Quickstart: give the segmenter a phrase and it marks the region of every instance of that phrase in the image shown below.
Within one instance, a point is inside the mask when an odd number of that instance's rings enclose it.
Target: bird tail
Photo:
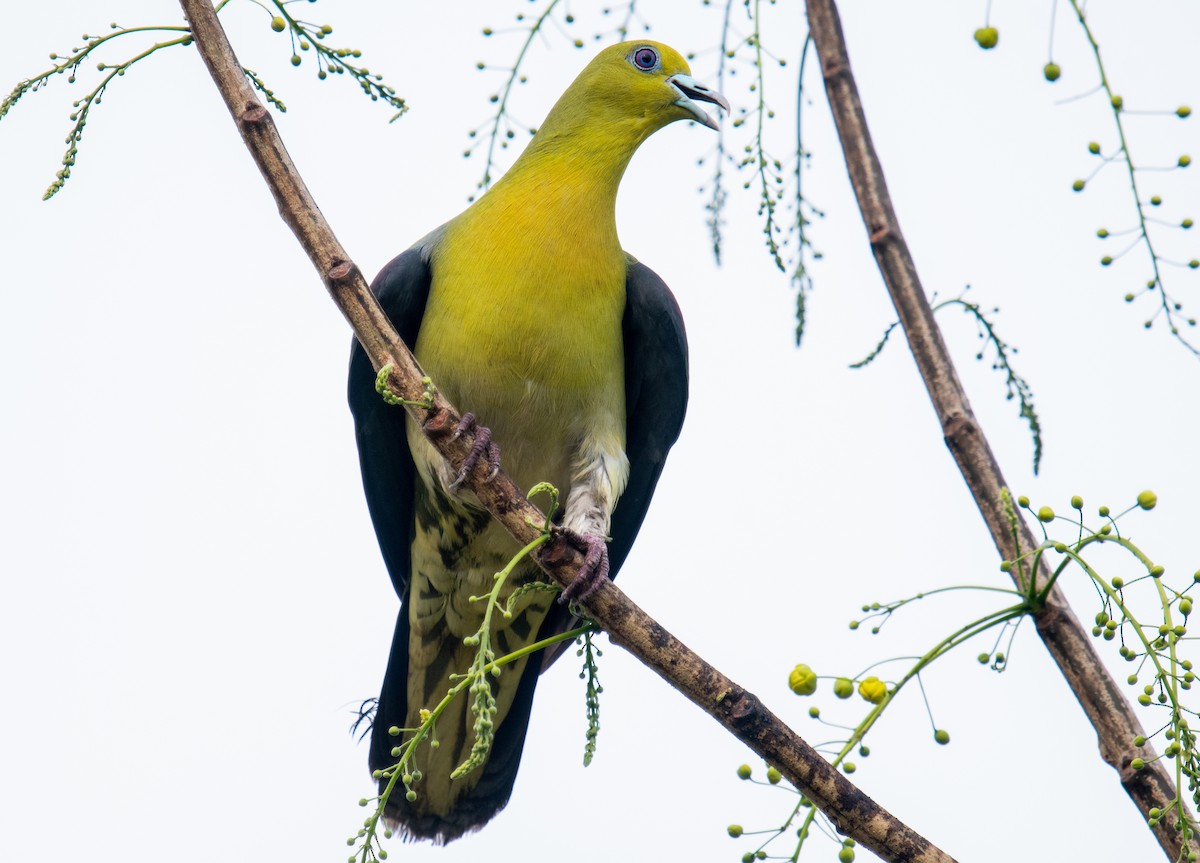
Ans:
[[[471,716],[466,706],[466,693],[461,696],[463,704],[449,707],[438,726],[439,736],[445,735],[444,755],[430,750],[423,740],[415,761],[426,775],[412,785],[417,799],[408,801],[405,787],[398,781],[385,807],[385,819],[406,839],[430,839],[442,845],[482,827],[507,804],[514,786],[528,726],[533,697],[542,664],[541,656],[534,654],[518,672],[522,676],[506,715],[498,716],[491,748],[485,762],[463,777],[450,781],[448,773],[467,750]],[[372,771],[386,769],[399,760],[391,752],[407,738],[389,734],[390,727],[410,727],[408,692],[410,626],[407,606],[400,609],[388,663],[373,723],[369,763]],[[449,793],[437,793],[433,788],[449,784]],[[380,781],[381,792],[387,785],[386,779]],[[430,776],[434,770],[446,775]]]

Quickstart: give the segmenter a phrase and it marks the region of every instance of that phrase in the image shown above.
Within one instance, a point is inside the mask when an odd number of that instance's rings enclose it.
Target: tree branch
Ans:
[[[1039,545],[1025,523],[1020,523],[1020,549],[1015,547],[1000,493],[1007,487],[995,457],[971,409],[929,305],[891,203],[882,167],[873,145],[851,68],[835,0],[807,0],[809,24],[822,68],[824,82],[850,176],[873,252],[943,430],[945,441],[960,470],[1003,558],[1010,561]],[[1104,666],[1085,631],[1056,584],[1035,620],[1037,631],[1096,731],[1102,758],[1118,772],[1122,784],[1144,818],[1151,807],[1168,811],[1175,799],[1175,788],[1167,771],[1150,746],[1134,747],[1133,738],[1145,734],[1128,700]],[[1181,839],[1174,827],[1177,811],[1154,832],[1169,860],[1180,860]],[[1130,763],[1137,756],[1148,762],[1142,771],[1132,770]],[[1013,567],[1012,574],[1020,589],[1029,587],[1020,583],[1020,567]],[[1035,573],[1038,583],[1044,583],[1045,570]]]
[[[951,858],[873,802],[749,693],[699,657],[658,624],[611,583],[604,584],[585,605],[588,615],[608,632],[611,640],[627,649],[773,765],[832,820],[840,830],[888,861],[952,862]],[[361,274],[333,234],[295,168],[269,115],[249,86],[209,0],[179,0],[191,26],[196,45],[245,142],[277,202],[281,214],[308,255],[377,369],[389,364],[396,366],[390,380],[399,396],[414,402],[426,397],[422,371],[375,300]],[[545,518],[505,473],[488,480],[489,468],[482,459],[465,481],[481,502],[521,545],[537,537]],[[432,408],[407,407],[436,449],[454,465],[460,464],[471,446],[470,436],[453,439],[459,415],[445,399],[435,394]],[[559,585],[569,585],[578,572],[583,556],[560,538],[538,559],[541,566]]]

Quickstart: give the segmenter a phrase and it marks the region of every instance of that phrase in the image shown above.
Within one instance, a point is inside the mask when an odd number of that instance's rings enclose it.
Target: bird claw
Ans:
[[[474,437],[471,448],[464,459],[462,465],[450,485],[451,490],[457,490],[462,484],[481,457],[485,456],[491,469],[485,481],[491,481],[500,471],[500,453],[498,445],[492,440],[490,428],[477,425],[475,414],[468,412],[462,416],[451,439],[456,440],[468,431],[474,431]]]
[[[562,592],[559,598],[559,603],[582,602],[590,598],[609,577],[610,566],[606,542],[603,537],[595,534],[581,534],[568,530],[563,530],[567,537],[584,551],[584,560],[576,577]]]

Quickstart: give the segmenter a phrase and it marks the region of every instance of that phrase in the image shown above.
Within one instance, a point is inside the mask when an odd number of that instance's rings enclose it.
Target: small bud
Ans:
[[[981,664],[987,664],[990,660],[990,655],[987,653],[980,653],[977,657],[977,661]]]
[[[1177,161],[1177,165],[1181,168],[1187,168],[1191,163],[1191,157],[1185,154],[1180,156]]]
[[[287,26],[284,18],[280,16],[276,16],[271,19],[271,27],[274,32],[282,32]]]
[[[1192,228],[1194,224],[1193,219],[1189,218],[1184,218],[1181,222],[1181,226],[1184,230]]]
[[[1082,510],[1083,504],[1083,500],[1080,496],[1076,495],[1072,497],[1070,502],[1072,507],[1077,510]]]
[[[1047,81],[1052,83],[1058,80],[1061,76],[1061,69],[1059,65],[1053,62],[1049,62],[1044,66],[1043,71],[1044,76]]]
[[[1099,143],[1093,141],[1088,144],[1088,151],[1093,154],[1099,154],[1101,149]]]
[[[727,828],[728,835],[732,838],[737,838],[741,836],[743,832],[743,827],[738,824],[730,824]]]
[[[1145,490],[1137,495],[1137,503],[1140,508],[1147,511],[1153,509],[1157,503],[1157,496],[1153,491]]]
[[[852,696],[854,689],[853,681],[848,678],[837,678],[834,683],[833,688],[835,696],[841,699],[846,699]]]
[[[292,66],[299,66],[302,61],[299,55],[294,54],[291,59]]]
[[[1098,238],[1103,239],[1107,238],[1109,235],[1109,231],[1104,228],[1099,228],[1096,233]]]
[[[1111,583],[1113,588],[1117,590],[1123,589],[1124,584],[1124,580],[1118,576],[1113,578]]]
[[[876,676],[869,676],[861,682],[858,688],[859,693],[862,698],[872,704],[878,704],[884,700],[887,694],[887,685]]]
[[[974,33],[974,38],[977,43],[982,49],[987,50],[995,48],[998,43],[998,30],[994,27],[989,26],[976,29]]]
[[[1042,506],[1036,513],[1038,520],[1044,523],[1048,523],[1054,520],[1055,516],[1053,509],[1048,506]]]
[[[856,765],[852,762],[843,762],[842,767],[843,771],[847,774],[853,774],[857,770]]]
[[[1186,105],[1181,105],[1175,112],[1178,117],[1182,119],[1188,117],[1191,113],[1191,108]]]
[[[737,769],[737,775],[739,779],[747,780],[751,777],[752,773],[751,767],[747,764],[742,764]]]
[[[1081,179],[1078,179],[1072,183],[1072,189],[1076,192],[1081,192],[1085,187],[1085,181]]]
[[[947,730],[939,729],[934,732],[934,738],[937,743],[941,745],[947,745],[950,741],[950,736]]]
[[[782,778],[782,774],[774,767],[768,767],[766,775],[769,783],[773,785],[778,784]]]
[[[808,712],[810,717],[815,719],[820,717],[820,709],[816,706],[810,707]]]
[[[797,664],[789,676],[789,687],[795,694],[803,696],[811,695],[816,691],[818,682],[816,673],[807,664]]]
[[[1113,108],[1118,111],[1123,108],[1123,98],[1119,95],[1113,95],[1111,99],[1111,103]]]
[[[855,856],[855,852],[852,847],[844,846],[838,851],[838,857],[839,863],[853,863]]]
[[[1019,506],[1024,508],[1029,506],[1029,498],[1023,495],[1018,497],[1017,501]]]

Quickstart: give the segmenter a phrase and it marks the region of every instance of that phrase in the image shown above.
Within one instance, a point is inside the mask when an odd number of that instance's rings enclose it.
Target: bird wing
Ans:
[[[402,601],[406,600],[411,571],[411,548],[414,526],[414,496],[415,466],[406,438],[406,412],[386,403],[375,389],[376,373],[364,349],[356,340],[352,349],[348,387],[348,401],[353,415],[366,500],[383,557],[395,589]],[[370,287],[406,345],[414,347],[431,285],[431,242],[423,241],[388,262]]]
[[[626,558],[642,524],[669,451],[679,435],[685,415],[688,396],[688,351],[683,317],[671,291],[655,272],[628,255],[626,302],[622,322],[624,348],[626,400],[626,454],[629,461],[628,482],[615,507],[610,524],[611,541],[609,545],[610,577],[614,578]],[[539,633],[543,639],[577,625],[577,620],[556,604]],[[546,651],[541,670],[545,670],[571,645],[562,643]]]

